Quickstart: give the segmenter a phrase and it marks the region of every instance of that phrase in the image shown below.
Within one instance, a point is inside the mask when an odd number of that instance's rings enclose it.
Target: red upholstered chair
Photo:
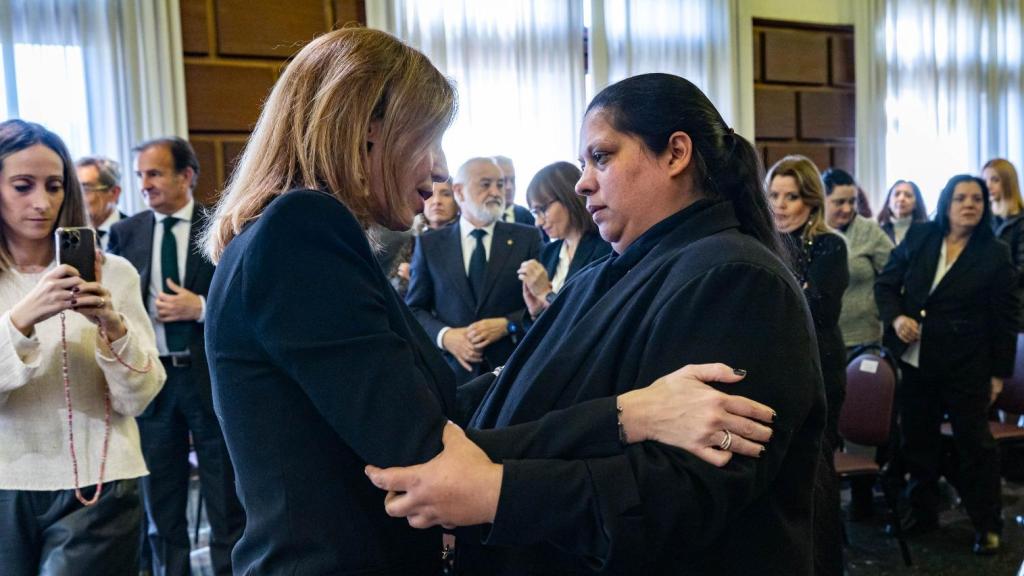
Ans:
[[[838,426],[841,436],[850,442],[865,446],[880,447],[889,443],[893,427],[895,398],[898,376],[895,368],[884,351],[876,349],[866,349],[856,356],[847,364],[847,384],[846,397],[840,413]],[[840,479],[869,476],[878,477],[882,471],[875,459],[868,456],[838,451],[834,454],[835,469]],[[908,546],[899,528],[898,498],[887,482],[882,482],[886,500],[892,515],[893,536],[897,539],[905,563],[909,567],[912,563]]]

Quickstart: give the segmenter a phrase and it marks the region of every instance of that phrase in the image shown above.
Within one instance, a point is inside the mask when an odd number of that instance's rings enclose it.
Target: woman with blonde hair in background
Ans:
[[[843,338],[839,325],[843,297],[849,283],[848,252],[844,239],[826,224],[825,189],[819,170],[809,158],[793,154],[780,160],[768,170],[765,183],[777,230],[781,233],[790,257],[790,265],[803,289],[815,326],[827,405],[827,416],[823,442],[821,463],[816,482],[815,532],[816,574],[843,574],[839,487],[835,474],[832,453],[839,447],[838,418],[845,395],[845,376],[846,354]]]

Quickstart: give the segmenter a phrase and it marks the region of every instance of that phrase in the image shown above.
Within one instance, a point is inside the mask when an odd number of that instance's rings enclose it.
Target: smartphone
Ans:
[[[95,233],[93,229],[88,227],[77,227],[65,228],[61,227],[55,231],[57,260],[59,264],[67,264],[75,268],[79,273],[81,278],[88,282],[95,282],[95,267],[96,251]]]

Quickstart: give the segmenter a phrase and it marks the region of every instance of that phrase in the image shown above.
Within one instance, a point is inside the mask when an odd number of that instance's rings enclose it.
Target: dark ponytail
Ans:
[[[777,255],[785,259],[786,254],[779,239],[763,187],[764,168],[758,155],[751,143],[728,127],[718,111],[704,93],[690,81],[670,74],[654,73],[635,76],[611,85],[600,92],[589,104],[587,113],[598,110],[607,115],[608,121],[617,131],[639,137],[651,152],[660,155],[667,147],[671,133],[682,131],[689,135],[694,147],[695,180],[709,199],[725,199],[731,201],[742,231],[756,239]]]

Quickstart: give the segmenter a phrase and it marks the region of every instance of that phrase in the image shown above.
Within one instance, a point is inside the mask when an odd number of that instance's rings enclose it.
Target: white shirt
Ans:
[[[952,267],[957,260],[947,264],[947,253],[946,242],[943,240],[941,245],[938,264],[936,270],[935,276],[929,294],[933,292],[946,274]],[[918,340],[908,346],[901,358],[905,363],[919,369],[920,344],[923,334],[923,324],[922,322]]]
[[[121,219],[119,210],[115,208],[102,224],[97,227],[97,231],[103,231],[102,238],[98,238],[100,245],[102,251],[106,252],[108,247],[109,239],[109,233],[111,226]]]
[[[571,265],[571,259],[568,253],[568,247],[565,241],[563,241],[559,252],[557,265],[555,270],[554,277],[550,280],[552,291],[557,293],[564,284],[568,274],[569,269]]]
[[[163,292],[163,275],[161,263],[161,254],[164,231],[164,220],[169,216],[155,212],[154,226],[147,308],[155,330],[157,347],[161,355],[168,354],[164,324],[156,319],[156,297]],[[192,218],[195,205],[194,200],[190,200],[183,208],[171,215],[179,220],[172,229],[176,243],[179,278],[179,285],[184,285],[188,247]],[[198,322],[202,323],[205,319],[206,302],[204,297],[200,295],[202,306]]]
[[[459,221],[459,228],[463,257],[464,269],[468,278],[470,262],[478,241],[470,233],[478,228],[463,217]],[[487,232],[482,241],[485,250],[485,254],[488,261],[490,255],[495,223],[493,223],[481,229]],[[443,336],[451,327],[445,327],[439,331],[436,339],[436,343],[439,348],[443,349]]]
[[[143,477],[147,472],[139,442],[139,434],[135,419],[158,393],[166,380],[164,367],[156,357],[153,332],[139,297],[139,275],[126,259],[108,254],[102,266],[103,284],[127,328],[126,335],[112,343],[114,351],[129,365],[142,370],[149,363],[149,372],[139,374],[121,365],[101,343],[96,325],[73,310],[65,313],[67,351],[74,426],[74,437],[81,487],[97,483],[105,431],[103,390],[109,388],[112,407],[109,446],[104,481]],[[74,486],[68,442],[68,423],[62,375],[61,322],[57,315],[36,324],[30,337],[25,337],[10,321],[10,310],[31,291],[54,263],[41,273],[21,273],[12,269],[0,273],[0,490],[66,490]]]
[[[509,203],[502,214],[502,221],[510,223],[516,223],[514,209],[515,205],[514,203]]]

